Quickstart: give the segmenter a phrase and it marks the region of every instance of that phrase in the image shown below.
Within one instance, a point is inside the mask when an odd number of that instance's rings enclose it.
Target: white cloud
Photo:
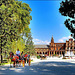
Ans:
[[[34,44],[41,45],[41,44],[45,44],[45,45],[50,43],[50,41],[46,40],[47,41],[43,41],[39,39],[33,39]],[[69,36],[67,37],[62,37],[62,38],[57,41],[59,42],[63,42],[61,43],[66,42],[66,40],[70,40],[68,39],[73,37]]]
[[[67,37],[63,37],[57,41],[60,42],[65,42],[65,41],[70,39],[71,38],[73,37],[69,36]]]
[[[64,40],[63,39],[59,39],[58,43],[59,42],[64,42]]]
[[[38,39],[33,39],[34,44],[49,44],[50,42],[46,40],[47,41],[43,41]]]

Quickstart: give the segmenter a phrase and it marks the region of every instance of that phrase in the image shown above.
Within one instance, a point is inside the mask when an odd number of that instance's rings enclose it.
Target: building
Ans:
[[[66,43],[54,43],[54,39],[52,35],[51,42],[49,45],[35,45],[35,50],[38,55],[52,56],[74,56],[75,54],[75,39],[74,41],[71,37],[68,42],[66,39]]]

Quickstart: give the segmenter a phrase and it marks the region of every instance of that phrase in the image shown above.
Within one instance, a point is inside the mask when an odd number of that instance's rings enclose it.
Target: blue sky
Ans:
[[[32,12],[31,13],[32,19],[30,23],[30,26],[31,30],[34,43],[35,44],[48,44],[51,40],[52,34],[54,38],[54,42],[65,42],[67,38],[67,41],[70,35],[70,31],[65,27],[64,22],[66,19],[66,17],[62,16],[59,12],[60,2],[62,1],[25,1],[23,0],[23,1],[24,2],[28,4],[29,4],[30,8],[31,6]],[[22,0],[19,0],[21,1],[22,1]]]

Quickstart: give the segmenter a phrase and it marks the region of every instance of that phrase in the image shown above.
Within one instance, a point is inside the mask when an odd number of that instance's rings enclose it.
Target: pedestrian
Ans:
[[[21,58],[23,61],[24,57],[24,52],[22,50],[21,54]]]
[[[16,54],[19,58],[20,59],[21,59],[20,55],[22,54],[20,53],[19,49],[17,49]]]
[[[29,59],[30,55],[28,55],[27,58],[27,63],[29,63]]]
[[[27,58],[28,54],[26,53],[24,56],[25,64],[27,62]]]
[[[31,63],[30,55],[29,58],[29,67]]]
[[[23,56],[24,52],[22,50],[21,55],[22,56]]]

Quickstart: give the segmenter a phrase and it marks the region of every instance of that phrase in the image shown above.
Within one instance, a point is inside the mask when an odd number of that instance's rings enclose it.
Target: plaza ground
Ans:
[[[10,68],[9,65],[1,66],[0,67],[0,75],[75,75],[75,59],[63,59],[59,58],[61,59],[57,58],[49,58],[46,60],[34,59],[34,62],[31,63],[31,66],[28,66],[28,64],[25,65],[25,67],[20,66],[22,67]]]

